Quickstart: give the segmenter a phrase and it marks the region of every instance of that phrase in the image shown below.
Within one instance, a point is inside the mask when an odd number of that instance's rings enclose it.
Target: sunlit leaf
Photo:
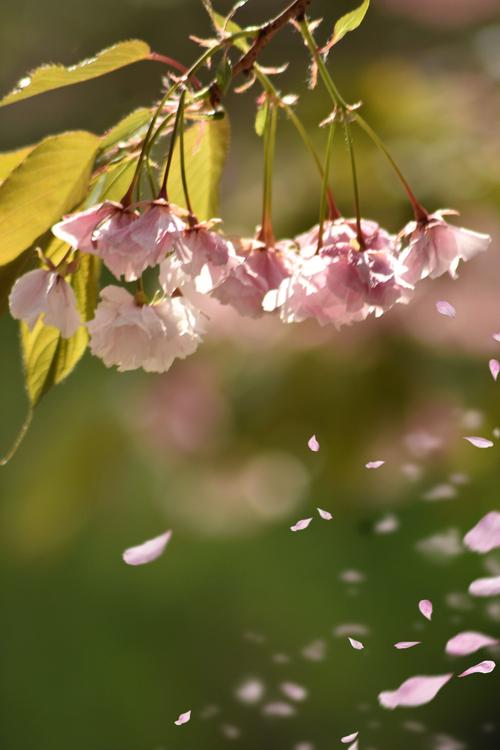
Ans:
[[[0,107],[52,90],[82,82],[101,76],[128,65],[148,58],[151,51],[148,44],[140,40],[131,40],[120,42],[100,52],[93,57],[68,67],[61,65],[45,65],[36,69],[20,80],[14,90],[0,100]]]
[[[70,210],[84,198],[94,160],[99,144],[98,137],[82,130],[48,137],[33,149],[25,159],[0,186],[0,266],[8,263],[16,258],[66,212]]]
[[[218,211],[219,186],[223,168],[229,145],[230,137],[230,131],[229,122],[227,116],[222,119],[199,122],[188,129],[185,134],[185,150],[187,181],[191,200],[195,214],[201,220],[216,216]],[[178,204],[185,207],[185,203],[181,180],[179,144],[177,144],[175,151],[168,183],[168,191],[169,199]]]
[[[10,173],[27,157],[29,153],[33,150],[34,146],[28,146],[16,150],[0,153],[0,183],[7,178]]]
[[[364,0],[361,5],[354,10],[344,15],[336,22],[332,38],[326,47],[329,49],[343,38],[346,34],[355,30],[360,26],[365,17],[370,5],[370,0]]]
[[[143,129],[150,119],[152,115],[151,111],[147,108],[138,108],[126,116],[104,134],[101,139],[100,150],[105,150],[117,145],[122,141],[126,141],[135,135]]]

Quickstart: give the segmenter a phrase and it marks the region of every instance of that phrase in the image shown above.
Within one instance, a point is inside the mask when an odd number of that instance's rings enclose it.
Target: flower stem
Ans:
[[[179,101],[173,128],[171,135],[169,150],[163,180],[158,197],[168,202],[167,187],[167,182],[172,163],[175,146],[180,123],[183,117],[184,105],[186,93],[186,89],[183,90],[180,95]]]
[[[320,203],[319,228],[317,252],[319,252],[323,243],[323,236],[324,226],[327,214],[327,203],[329,178],[335,131],[336,122],[332,121],[329,127],[328,137],[324,169],[323,172],[323,180]]]
[[[180,156],[180,167],[183,190],[187,208],[189,212],[189,218],[193,221],[194,215],[188,189],[186,170],[185,159],[184,136],[184,107],[182,107],[181,115],[179,125],[179,134]]]
[[[365,242],[362,229],[361,220],[361,212],[360,205],[359,188],[357,176],[357,171],[352,136],[350,125],[347,119],[344,118],[344,125],[345,135],[349,153],[353,184],[356,217],[357,237],[361,250],[365,250]]]
[[[264,171],[263,208],[261,228],[258,237],[268,247],[274,245],[275,240],[272,223],[272,183],[277,125],[278,111],[275,102],[269,97],[267,101],[267,106],[264,136]]]

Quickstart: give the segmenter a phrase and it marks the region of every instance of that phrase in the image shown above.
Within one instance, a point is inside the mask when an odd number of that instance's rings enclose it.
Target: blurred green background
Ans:
[[[481,452],[462,440],[468,433],[489,436],[500,423],[500,400],[486,363],[500,351],[490,334],[500,331],[498,236],[500,228],[500,8],[497,0],[376,0],[365,25],[331,54],[330,66],[348,100],[363,100],[366,116],[391,146],[425,206],[459,208],[464,225],[493,234],[492,251],[462,269],[460,279],[423,284],[411,306],[340,333],[311,324],[285,327],[275,320],[245,321],[225,310],[214,317],[209,338],[199,352],[164,376],[112,373],[88,355],[68,381],[44,398],[20,453],[0,472],[1,650],[0,747],[4,750],[213,750],[225,747],[318,750],[340,747],[340,737],[359,729],[361,750],[484,750],[500,747],[497,674],[452,681],[429,707],[390,713],[378,708],[376,695],[415,674],[461,671],[486,655],[451,661],[443,652],[444,642],[461,629],[500,634],[500,603],[494,600],[473,600],[465,594],[472,578],[500,571],[500,556],[482,559],[462,551],[459,539],[487,510],[500,509],[498,448]],[[190,62],[198,52],[187,35],[208,36],[210,26],[198,0],[87,0],[78,4],[49,0],[3,0],[0,33],[0,90],[6,91],[31,68],[48,61],[71,64],[122,38],[144,38],[158,51]],[[49,133],[78,127],[101,132],[133,108],[154,101],[161,86],[162,66],[146,62],[104,78],[1,110],[0,141],[3,151],[31,142]],[[227,101],[233,128],[231,152],[223,184],[221,212],[228,231],[252,233],[260,211],[260,142],[253,130],[256,89]],[[318,178],[289,123],[281,122],[275,183],[276,229],[282,236],[305,230],[317,220]],[[397,232],[410,215],[407,204],[386,164],[360,133],[356,138],[364,213]],[[298,36],[290,31],[277,38],[262,62],[292,62],[279,87],[302,95],[298,109],[321,147],[325,135],[316,126],[330,111],[323,91],[306,91],[306,57]],[[26,410],[14,321],[1,318],[0,445],[6,451]],[[121,560],[122,550],[169,528],[175,533],[163,558],[150,566],[129,569]],[[337,143],[334,186],[346,215],[353,207],[343,144]],[[283,0],[251,0],[238,16],[241,22],[258,22],[281,9]],[[312,15],[325,18],[320,37],[352,3],[313,0]],[[329,524],[316,517],[307,531],[293,535],[288,527],[299,518],[315,515],[316,505],[333,512]],[[250,678],[266,689],[262,700],[248,706],[236,692]],[[287,680],[307,687],[307,699],[294,705],[279,688]],[[456,320],[438,317],[433,304],[448,298],[458,309]],[[432,598],[436,615],[431,625],[418,616],[417,601]],[[279,701],[293,706],[293,716],[266,716],[265,706]],[[391,644],[404,639],[425,641],[417,650],[396,653]],[[359,633],[367,648],[353,652],[344,636]],[[178,729],[173,719],[192,707],[192,723]],[[307,439],[315,432],[322,446],[318,455],[307,451]],[[385,458],[384,468],[369,473],[363,464]]]

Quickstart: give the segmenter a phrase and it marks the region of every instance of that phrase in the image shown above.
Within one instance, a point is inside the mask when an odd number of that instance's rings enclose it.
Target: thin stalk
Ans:
[[[184,89],[181,94],[179,99],[177,111],[172,132],[165,171],[159,194],[159,198],[161,198],[168,201],[167,188],[167,182],[172,163],[179,125],[183,115],[184,105],[186,93],[186,89]]]
[[[324,226],[327,215],[328,186],[335,131],[335,121],[331,121],[329,128],[324,169],[323,172],[323,181],[321,194],[319,220],[319,230],[317,251],[319,252],[323,243],[323,236]]]
[[[359,190],[355,157],[351,131],[349,122],[344,118],[344,123],[345,135],[349,153],[351,166],[353,184],[355,207],[356,216],[357,238],[361,250],[365,250],[365,242],[362,230],[361,221],[361,216]]]
[[[183,190],[187,208],[189,212],[190,219],[193,219],[194,215],[188,189],[185,161],[184,134],[184,107],[182,107],[181,116],[179,126],[180,163],[180,167]]]
[[[277,123],[278,111],[275,102],[269,97],[267,104],[267,109],[264,136],[264,153],[263,206],[261,228],[258,238],[268,246],[274,245],[275,240],[272,223],[272,185]]]

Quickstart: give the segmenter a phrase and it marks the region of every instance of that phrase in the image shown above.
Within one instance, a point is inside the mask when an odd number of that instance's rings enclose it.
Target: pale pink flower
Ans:
[[[9,304],[11,315],[16,319],[24,320],[31,331],[39,317],[43,315],[43,321],[47,325],[56,327],[64,338],[69,338],[75,333],[82,323],[77,307],[77,302],[73,289],[57,271],[51,271],[43,269],[38,269],[29,272],[17,279],[9,296]]]
[[[143,305],[138,304],[133,296],[124,289],[113,286],[109,286],[101,291],[101,301],[96,310],[95,318],[88,324],[90,335],[90,347],[93,354],[100,357],[108,367],[116,365],[121,372],[142,367],[147,372],[164,372],[169,369],[175,358],[184,358],[195,351],[201,341],[203,327],[199,312],[188,301],[181,297],[171,298],[167,297],[155,304]]]
[[[321,250],[316,254],[318,232],[316,228],[298,238],[301,262],[297,264],[293,274],[281,282],[278,290],[267,294],[264,301],[264,309],[271,311],[279,308],[281,319],[285,322],[300,322],[310,317],[315,318],[322,325],[332,323],[338,328],[364,319],[371,314],[380,315],[398,302],[406,302],[412,287],[403,280],[403,269],[396,255],[397,241],[373,222],[362,221],[366,249],[361,250],[358,243],[355,222],[351,220],[338,220],[327,225]]]
[[[267,247],[262,243],[256,240],[242,240],[236,252],[244,258],[244,262],[232,269],[227,277],[214,291],[213,296],[225,305],[231,305],[242,315],[254,318],[262,317],[264,311],[262,305],[265,295],[271,290],[276,290],[284,279],[289,277],[296,262],[297,257],[287,242],[279,242],[273,247]]]
[[[486,234],[482,234],[448,224],[443,217],[447,211],[438,211],[428,217],[426,222],[411,222],[403,230],[401,236],[409,239],[408,247],[402,253],[401,260],[407,269],[405,277],[412,285],[425,277],[436,278],[448,272],[453,279],[457,277],[457,269],[461,260],[467,261],[487,249],[491,241],[491,237]]]
[[[410,678],[404,682],[395,691],[384,691],[379,694],[378,699],[381,706],[392,710],[398,707],[414,707],[424,705],[432,701],[445,684],[453,677],[453,673],[435,676],[417,676]]]
[[[59,222],[52,227],[52,233],[58,238],[72,246],[74,249],[78,249],[84,252],[94,252],[94,247],[92,241],[92,236],[95,229],[103,222],[115,215],[122,213],[123,209],[121,204],[109,201],[107,201],[82,211],[66,216]]]
[[[196,292],[209,293],[225,280],[230,273],[245,260],[237,255],[233,243],[221,235],[211,230],[209,223],[201,223],[194,226],[188,227],[176,237],[174,245],[176,258],[180,261],[182,269],[187,276],[194,279]]]

